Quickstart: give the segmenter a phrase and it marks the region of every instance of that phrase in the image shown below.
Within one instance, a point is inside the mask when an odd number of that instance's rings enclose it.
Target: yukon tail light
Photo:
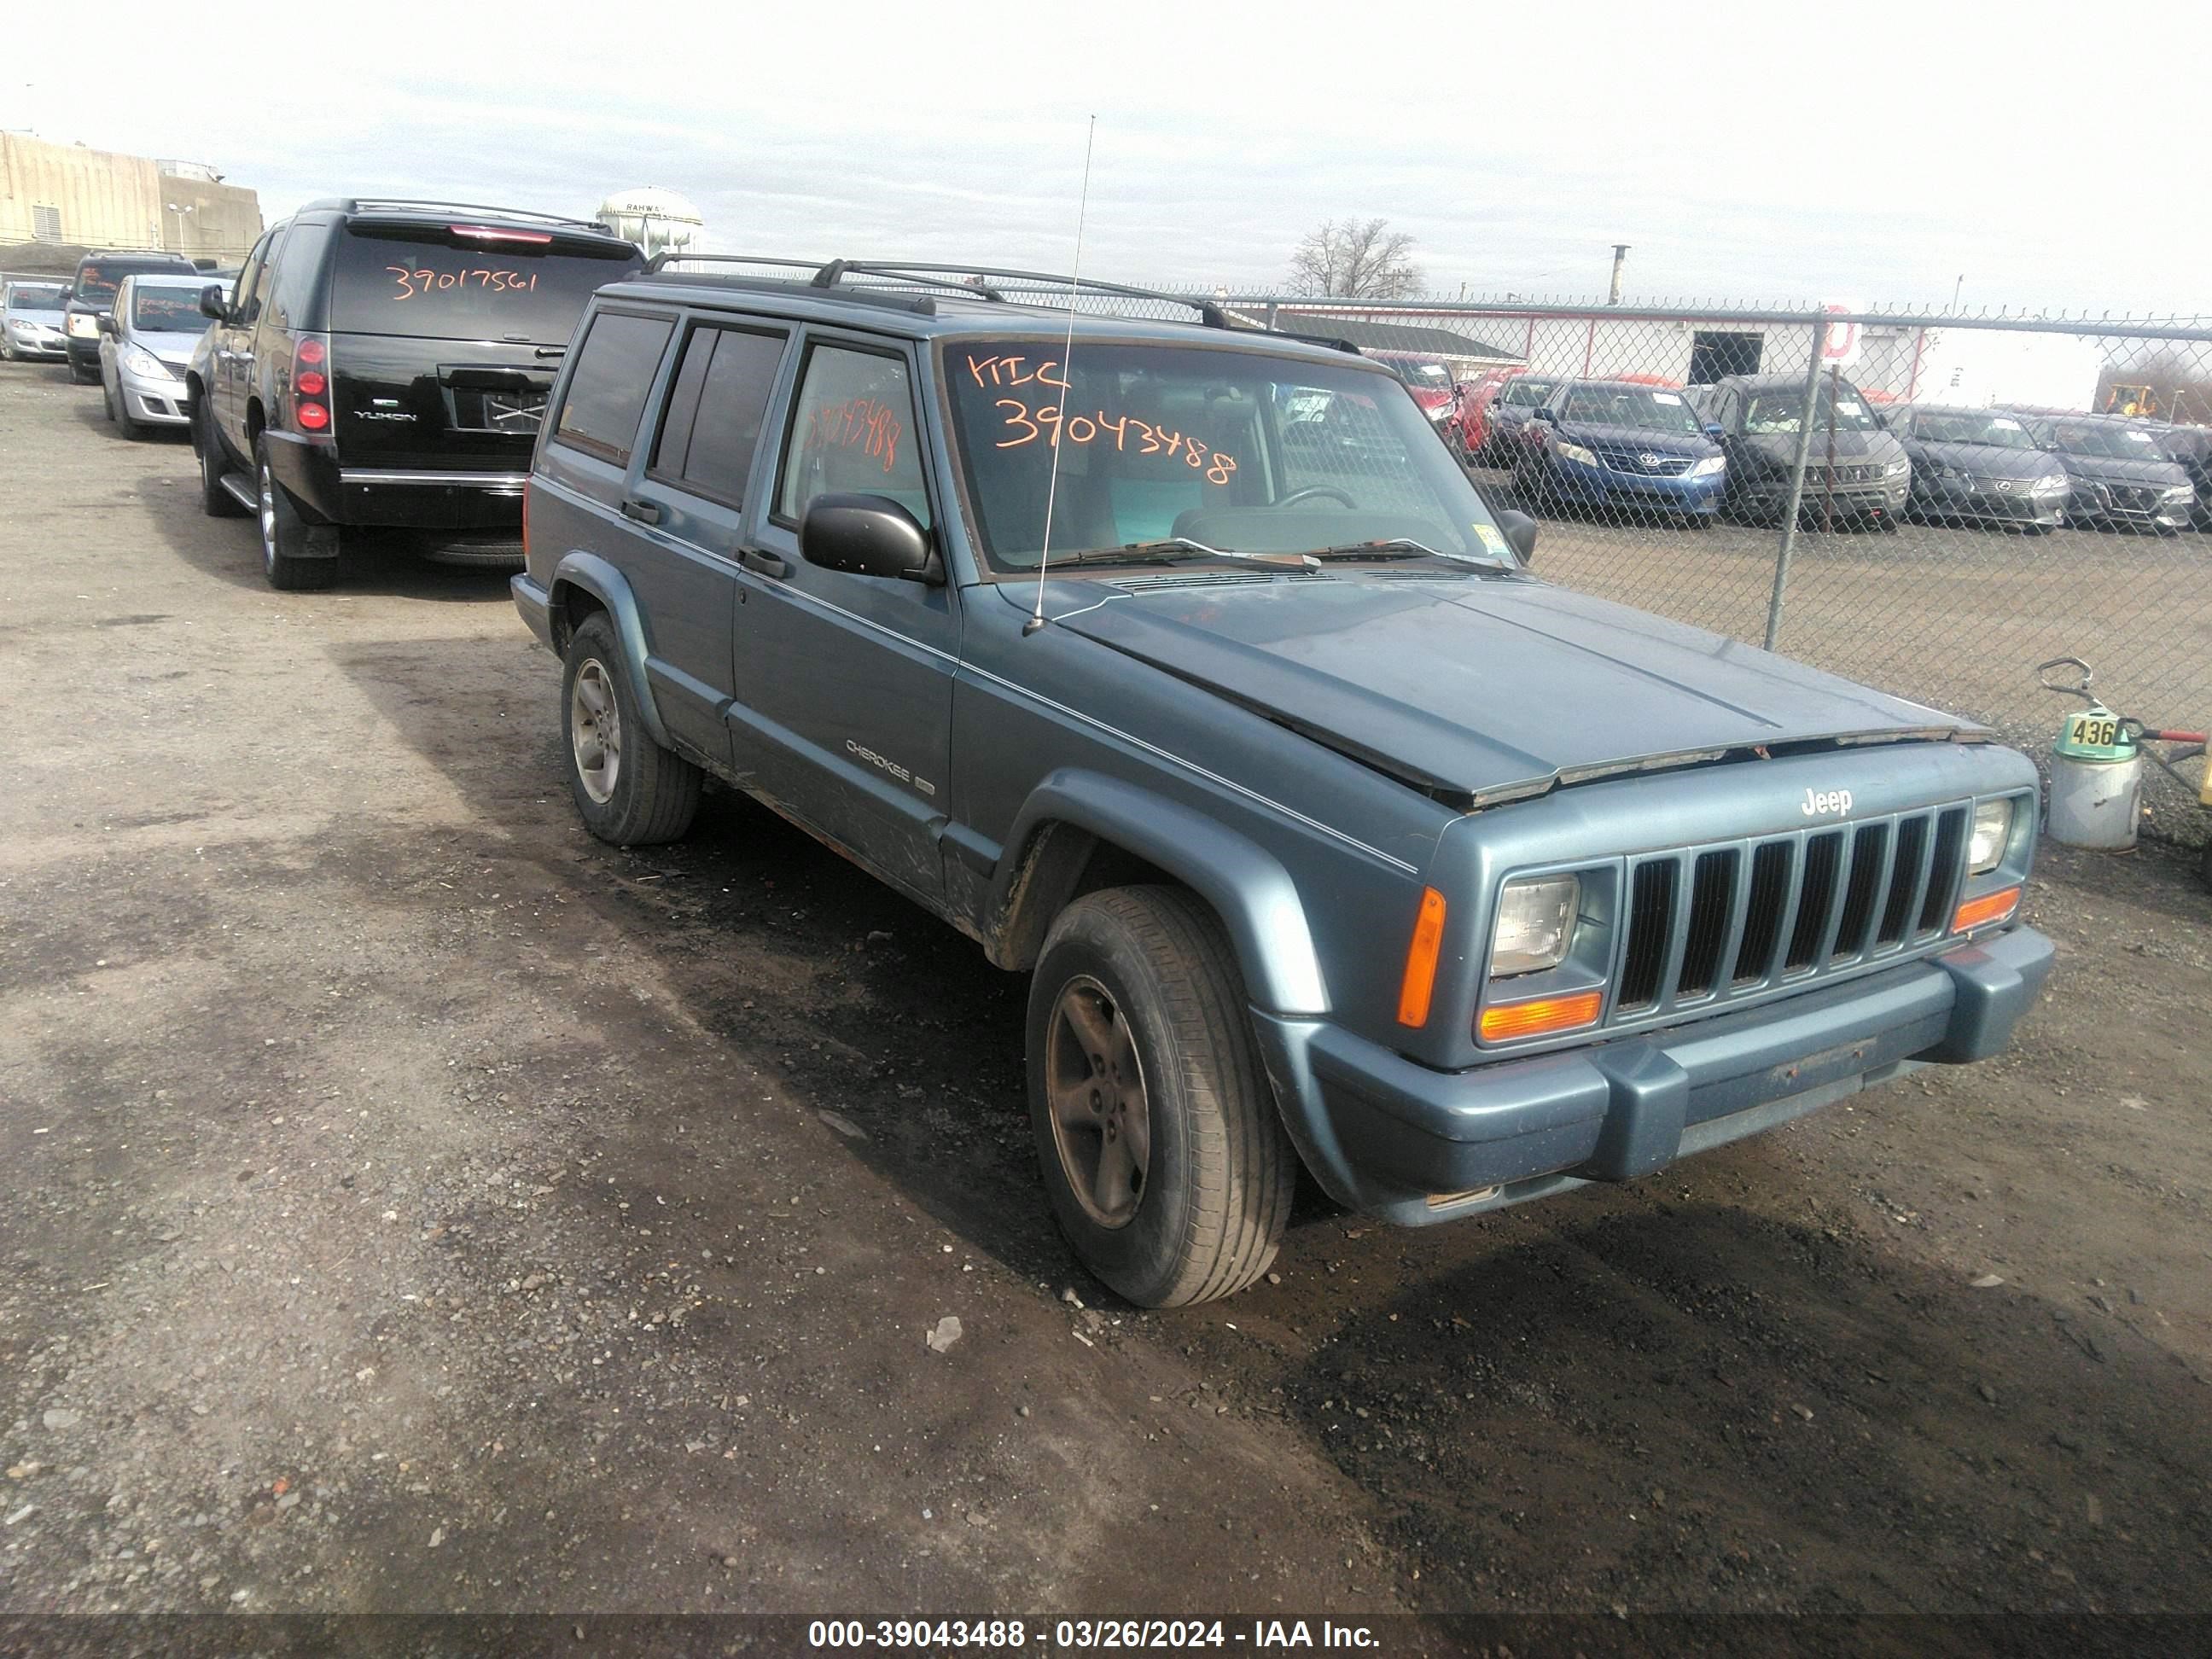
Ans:
[[[295,341],[289,381],[290,424],[310,436],[329,434],[333,421],[330,380],[330,347],[327,335],[302,333]]]

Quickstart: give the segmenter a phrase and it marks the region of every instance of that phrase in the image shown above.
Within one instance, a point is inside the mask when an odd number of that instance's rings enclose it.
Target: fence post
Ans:
[[[1782,520],[1764,641],[1765,649],[1777,649],[1782,620],[1788,574],[1794,547],[1815,416],[1827,322],[1825,317],[1813,323],[1808,351],[1808,363],[1793,467]]]

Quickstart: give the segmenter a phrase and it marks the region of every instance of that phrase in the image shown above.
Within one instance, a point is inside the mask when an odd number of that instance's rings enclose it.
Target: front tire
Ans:
[[[589,617],[571,637],[563,658],[562,731],[569,757],[568,775],[573,800],[591,834],[611,845],[627,847],[672,842],[685,835],[696,814],[703,778],[699,768],[651,737],[633,695],[613,627],[603,611]]]
[[[336,526],[309,525],[288,492],[274,478],[270,441],[264,433],[256,437],[254,451],[260,537],[264,577],[278,591],[313,591],[331,588],[339,576]]]
[[[1297,1165],[1252,1034],[1248,1001],[1227,937],[1212,914],[1181,889],[1147,886],[1105,890],[1079,898],[1054,921],[1030,983],[1026,1045],[1031,1118],[1044,1182],[1057,1222],[1086,1267],[1120,1294],[1141,1307],[1180,1306],[1231,1295],[1261,1276],[1274,1257],[1289,1217]]]
[[[130,414],[126,398],[121,394],[119,385],[111,395],[111,415],[121,435],[127,440],[135,441],[143,437],[145,430],[145,425]]]

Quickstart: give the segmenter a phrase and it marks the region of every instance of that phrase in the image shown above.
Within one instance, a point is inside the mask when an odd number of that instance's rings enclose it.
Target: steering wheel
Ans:
[[[1296,490],[1274,503],[1277,507],[1289,507],[1313,498],[1325,496],[1333,497],[1348,508],[1356,508],[1357,503],[1342,489],[1332,486],[1315,485]]]

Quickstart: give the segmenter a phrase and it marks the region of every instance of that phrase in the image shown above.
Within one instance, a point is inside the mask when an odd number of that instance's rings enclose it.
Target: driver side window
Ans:
[[[839,345],[818,343],[811,348],[792,413],[776,506],[778,516],[796,524],[814,496],[828,493],[863,493],[887,497],[905,507],[926,531],[933,522],[916,438],[914,407],[906,362],[896,356]]]

